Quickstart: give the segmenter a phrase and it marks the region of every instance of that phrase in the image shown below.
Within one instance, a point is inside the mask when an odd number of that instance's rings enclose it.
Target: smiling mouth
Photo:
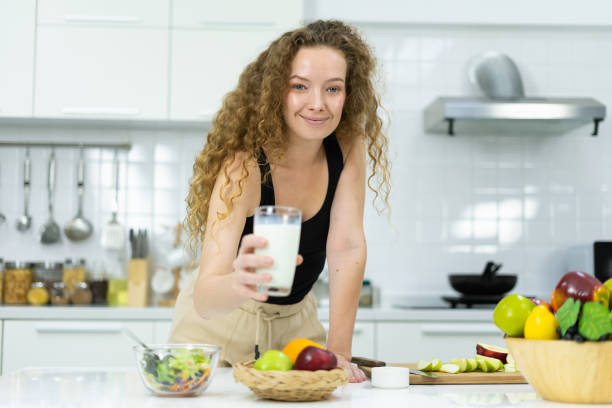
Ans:
[[[318,125],[322,124],[327,121],[328,118],[310,118],[300,115],[298,115],[302,118],[308,123],[314,125]]]

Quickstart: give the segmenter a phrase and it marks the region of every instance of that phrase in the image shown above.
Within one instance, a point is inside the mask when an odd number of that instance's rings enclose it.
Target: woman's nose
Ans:
[[[324,107],[323,97],[320,91],[315,89],[310,93],[309,104],[309,108],[313,110],[320,110]]]

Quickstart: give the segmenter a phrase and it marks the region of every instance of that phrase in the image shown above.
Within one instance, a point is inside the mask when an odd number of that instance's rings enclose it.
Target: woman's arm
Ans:
[[[352,339],[355,320],[365,267],[366,259],[366,243],[363,228],[363,217],[365,194],[365,146],[364,141],[360,140],[353,143],[346,155],[344,167],[335,194],[331,212],[330,226],[326,248],[330,280],[330,327],[327,345],[328,349],[344,358],[343,366],[348,369],[352,379],[357,381],[365,379],[360,371],[350,365]]]
[[[248,215],[258,205],[260,193],[260,174],[256,163],[239,154],[228,168],[227,174],[222,170],[218,176],[211,195],[206,227],[201,254],[200,268],[194,291],[194,302],[196,310],[202,318],[213,319],[229,313],[250,298],[265,301],[267,296],[256,292],[255,284],[267,282],[271,279],[269,274],[253,274],[255,267],[267,266],[264,262],[270,257],[257,256],[253,255],[254,247],[265,247],[265,240],[259,239],[251,234],[244,237],[241,244],[240,239]],[[243,171],[242,164],[246,159],[249,174],[242,186],[242,193],[233,202],[234,206],[229,216],[221,221],[217,221],[217,214],[227,212],[226,207],[220,196],[221,191],[227,198],[239,193],[238,182]],[[229,181],[231,187],[222,190],[222,186]]]

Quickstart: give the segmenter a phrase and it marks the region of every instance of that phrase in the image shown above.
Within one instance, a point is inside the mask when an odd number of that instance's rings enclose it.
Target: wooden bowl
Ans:
[[[529,383],[542,398],[553,401],[572,403],[611,404],[612,400],[612,341],[596,342],[589,341],[581,343],[565,340],[528,340],[521,338],[505,338],[506,344],[518,367]]]

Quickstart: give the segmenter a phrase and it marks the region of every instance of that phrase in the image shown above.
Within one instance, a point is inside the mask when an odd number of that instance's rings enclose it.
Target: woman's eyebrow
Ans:
[[[296,74],[289,77],[291,78],[288,79],[299,79],[303,81],[312,82],[307,78],[303,77],[299,75]],[[342,78],[338,77],[334,77],[327,80],[324,82],[332,82],[337,81],[344,82],[346,81]]]

